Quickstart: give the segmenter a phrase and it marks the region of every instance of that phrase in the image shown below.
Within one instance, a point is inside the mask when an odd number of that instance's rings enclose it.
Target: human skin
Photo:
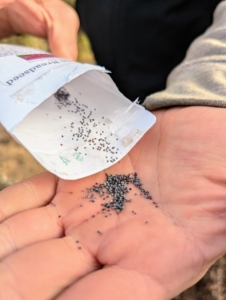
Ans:
[[[79,27],[79,19],[77,13],[68,5],[64,2],[60,0],[0,0],[0,38],[4,38],[16,33],[25,33],[48,39],[50,50],[54,55],[63,57],[74,60],[77,58],[77,34]]]
[[[155,111],[157,122],[122,160],[109,168],[91,176],[73,181],[65,181],[47,173],[35,177],[7,188],[0,193],[0,216],[1,220],[0,231],[0,300],[45,300],[49,299],[60,300],[95,300],[99,299],[118,300],[169,300],[199,280],[213,263],[226,251],[226,161],[225,157],[226,141],[226,110],[218,107],[179,107]],[[145,189],[149,191],[158,207],[142,196],[134,196],[136,190],[133,186],[129,196],[133,202],[126,204],[124,210],[118,214],[114,211],[107,217],[100,213],[104,200],[98,199],[96,203],[92,203],[85,199],[82,191],[96,183],[105,181],[105,174],[126,174],[137,172]],[[103,234],[98,234],[99,229]]]

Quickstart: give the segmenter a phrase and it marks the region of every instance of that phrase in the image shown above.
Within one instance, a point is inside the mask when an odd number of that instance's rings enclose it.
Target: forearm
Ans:
[[[214,22],[206,32],[192,43],[183,62],[179,66],[174,69],[168,78],[167,87],[164,91],[153,94],[146,98],[144,105],[147,109],[152,110],[168,106],[189,105],[198,105],[222,107],[226,107],[226,33],[226,1],[223,1],[217,8],[214,14]]]

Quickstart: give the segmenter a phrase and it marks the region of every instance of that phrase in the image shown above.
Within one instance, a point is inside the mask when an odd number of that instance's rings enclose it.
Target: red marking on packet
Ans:
[[[17,56],[23,59],[28,61],[40,59],[47,58],[52,58],[56,57],[51,54],[29,54],[25,55],[19,55]]]

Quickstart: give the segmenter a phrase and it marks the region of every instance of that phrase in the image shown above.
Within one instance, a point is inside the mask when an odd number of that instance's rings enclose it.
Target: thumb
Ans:
[[[50,10],[48,12],[48,16],[51,18],[47,18],[47,33],[49,44],[50,49],[53,54],[57,56],[63,57],[68,59],[75,60],[77,59],[78,50],[77,49],[77,36],[80,23],[77,13],[70,6],[60,1],[52,5]]]
[[[12,3],[16,1],[14,0],[0,0],[0,9],[4,7],[4,6],[8,6],[7,5]]]

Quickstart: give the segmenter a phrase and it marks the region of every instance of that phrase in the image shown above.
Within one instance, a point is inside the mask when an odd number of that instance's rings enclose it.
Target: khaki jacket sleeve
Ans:
[[[198,37],[191,45],[188,50],[184,61],[172,71],[167,80],[167,86],[165,90],[152,94],[146,98],[143,104],[148,110],[153,110],[165,107],[183,105],[181,106],[196,105],[222,107],[226,107],[226,1],[222,1],[215,10],[213,23],[202,36]]]

